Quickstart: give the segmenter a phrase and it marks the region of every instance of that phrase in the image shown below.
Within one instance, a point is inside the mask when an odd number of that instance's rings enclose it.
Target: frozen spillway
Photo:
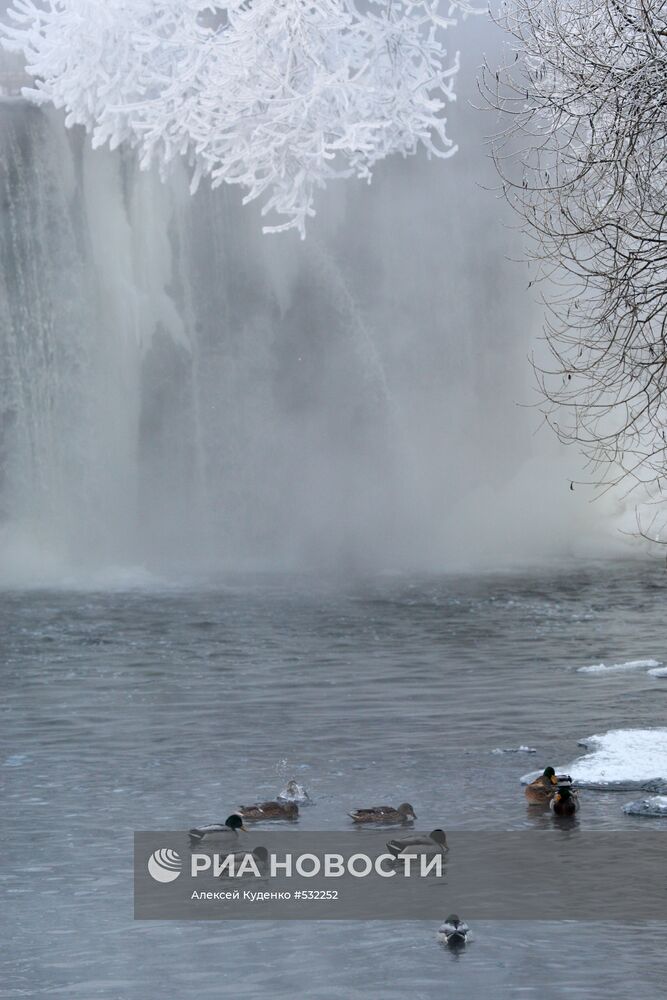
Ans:
[[[556,771],[570,774],[579,787],[606,790],[644,789],[658,791],[667,790],[667,728],[647,729],[619,729],[591,736],[579,741],[579,745],[586,747],[590,752],[567,765],[559,765]],[[522,784],[527,784],[542,772],[537,771],[524,775],[521,779]]]

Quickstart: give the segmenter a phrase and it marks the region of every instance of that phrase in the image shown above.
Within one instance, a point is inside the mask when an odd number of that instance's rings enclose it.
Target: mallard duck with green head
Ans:
[[[558,778],[553,767],[547,766],[541,775],[536,778],[525,787],[525,796],[531,804],[548,805],[555,793],[558,785]]]
[[[409,803],[403,803],[396,807],[384,805],[357,809],[348,814],[355,823],[360,824],[378,823],[383,824],[411,823],[417,818],[413,808]]]
[[[571,817],[579,810],[579,801],[577,792],[568,785],[558,786],[555,794],[550,802],[550,808],[554,815],[562,817]]]
[[[406,855],[423,854],[445,854],[448,850],[447,839],[444,830],[437,828],[427,835],[417,835],[412,837],[391,839],[386,845],[388,851],[396,858]]]
[[[261,872],[267,868],[269,860],[269,853],[266,847],[259,846],[250,851],[240,851],[230,852],[225,854],[225,859],[233,859],[233,871],[234,877],[245,861],[246,864],[248,858],[252,858],[257,869]],[[232,872],[226,872],[225,874],[232,874]]]
[[[242,816],[237,813],[233,813],[223,822],[210,824],[188,830],[191,847],[201,843],[205,838],[209,841],[220,841],[233,843],[238,841],[238,830],[246,832],[243,822]]]

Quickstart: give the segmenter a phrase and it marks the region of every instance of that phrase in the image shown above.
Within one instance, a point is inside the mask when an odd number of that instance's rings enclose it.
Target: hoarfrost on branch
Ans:
[[[174,157],[184,156],[192,167],[192,190],[204,175],[214,184],[239,184],[245,191],[244,203],[261,197],[264,212],[283,218],[265,232],[295,228],[304,236],[306,219],[314,214],[314,192],[333,178],[356,176],[370,181],[374,164],[393,153],[414,154],[420,147],[436,157],[449,157],[456,149],[446,132],[445,104],[454,99],[453,85],[458,66],[458,53],[450,61],[442,43],[442,30],[453,24],[452,14],[472,10],[467,2],[448,3],[443,11],[438,0],[273,0],[14,0],[0,34],[4,48],[24,54],[35,88],[24,88],[24,95],[37,102],[50,102],[66,111],[66,125],[85,125],[95,146],[129,143],[137,147],[143,169],[156,162],[163,174]]]

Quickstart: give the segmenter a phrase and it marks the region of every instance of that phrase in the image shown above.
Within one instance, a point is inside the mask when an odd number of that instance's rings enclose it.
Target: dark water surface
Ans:
[[[661,564],[601,564],[538,573],[458,577],[385,577],[345,584],[307,577],[235,579],[212,587],[107,592],[4,592],[0,604],[2,701],[0,735],[3,829],[0,875],[3,946],[0,997],[56,996],[124,1000],[231,997],[381,998],[663,997],[667,982],[666,925],[635,922],[622,901],[598,922],[480,922],[465,954],[451,955],[437,944],[432,923],[135,923],[132,919],[131,846],[134,829],[174,829],[223,818],[239,803],[273,796],[292,775],[308,786],[316,805],[302,810],[299,829],[348,830],[347,810],[361,805],[408,800],[415,806],[421,829],[522,830],[551,820],[528,815],[518,776],[547,762],[566,763],[581,754],[577,739],[615,728],[666,724],[667,682],[639,672],[582,676],[577,666],[651,658],[667,662],[667,574]],[[667,830],[667,819],[635,819],[621,814],[629,794],[586,792],[579,820],[581,830]],[[493,754],[494,748],[536,746],[538,754]],[[561,878],[546,863],[535,879]]]

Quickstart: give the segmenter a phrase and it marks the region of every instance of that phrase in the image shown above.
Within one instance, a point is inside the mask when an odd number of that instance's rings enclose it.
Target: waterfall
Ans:
[[[300,274],[287,281],[262,263],[264,239],[228,193],[204,191],[193,201],[178,171],[168,185],[138,171],[130,154],[93,153],[82,133],[63,130],[61,118],[18,101],[0,103],[2,204],[0,325],[3,392],[0,425],[0,487],[4,570],[20,579],[105,566],[177,564],[209,555],[252,564],[266,556],[292,560],[337,547],[341,531],[318,541],[325,523],[344,522],[349,476],[335,466],[369,460],[362,451],[372,424],[385,424],[386,392],[380,363],[336,267],[322,250]],[[295,542],[290,494],[303,508]]]
[[[463,149],[445,165],[418,158],[381,165],[372,186],[350,181],[323,193],[307,240],[262,236],[258,210],[241,207],[237,189],[202,189],[191,198],[185,173],[176,168],[166,184],[138,170],[131,151],[93,151],[81,130],[65,130],[60,113],[34,108],[21,99],[0,99],[0,582],[100,582],[216,572],[248,567],[365,569],[406,567],[462,568],[570,553],[606,529],[607,508],[591,508],[584,493],[568,491],[578,469],[575,451],[563,452],[545,432],[535,436],[539,414],[515,404],[534,400],[527,354],[539,331],[540,312],[526,292],[518,237],[507,229],[497,201],[480,187],[492,176],[480,149],[486,124],[466,108],[457,125]]]
[[[166,288],[171,277],[171,252],[168,233],[170,192],[142,176],[122,156],[94,155],[82,134],[63,131],[61,117],[39,111],[19,100],[0,104],[0,180],[3,218],[0,233],[0,319],[2,360],[1,467],[4,555],[6,562],[17,561],[29,573],[41,566],[125,561],[135,545],[142,365],[157,331],[163,330],[186,351],[188,333]]]

